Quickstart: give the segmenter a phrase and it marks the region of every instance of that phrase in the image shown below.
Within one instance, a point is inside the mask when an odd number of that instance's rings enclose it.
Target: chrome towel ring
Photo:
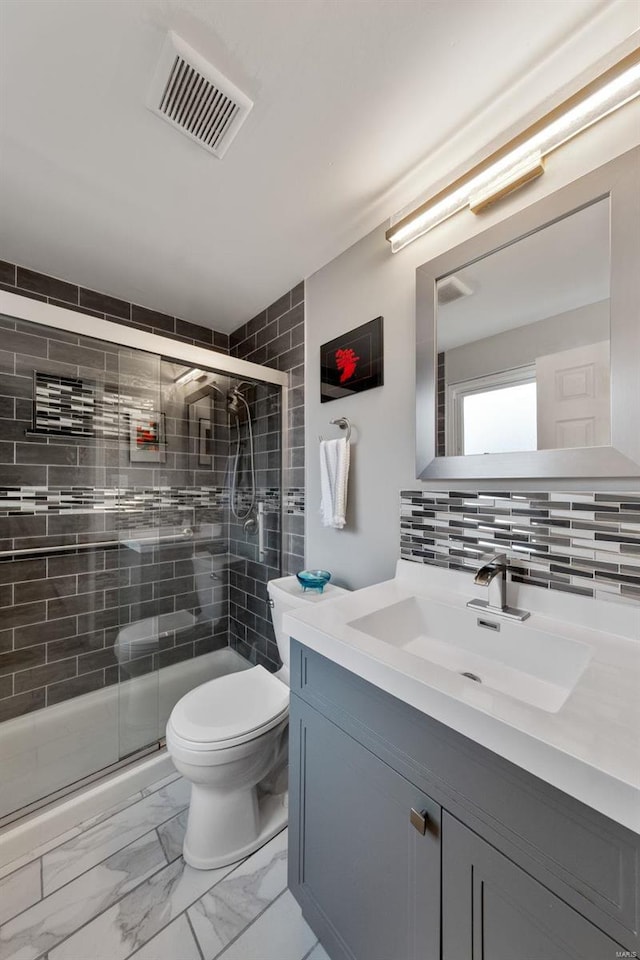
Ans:
[[[351,423],[349,419],[345,417],[340,417],[334,419],[330,421],[330,424],[339,426],[340,430],[346,430],[346,439],[349,443],[351,436]],[[320,434],[318,439],[322,442],[324,438]]]

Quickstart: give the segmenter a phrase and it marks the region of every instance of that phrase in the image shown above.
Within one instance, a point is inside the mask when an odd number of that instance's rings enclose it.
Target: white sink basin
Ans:
[[[348,626],[414,656],[461,675],[472,674],[465,680],[470,684],[478,684],[549,712],[557,712],[567,699],[593,655],[593,648],[587,644],[558,634],[543,632],[525,624],[509,621],[498,617],[416,596],[412,596],[348,622]]]

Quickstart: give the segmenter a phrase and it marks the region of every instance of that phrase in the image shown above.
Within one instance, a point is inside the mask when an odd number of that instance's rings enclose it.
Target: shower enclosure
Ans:
[[[279,665],[267,604],[266,582],[281,573],[281,487],[287,375],[199,348],[50,306],[15,300],[0,320],[0,811],[0,826],[161,746],[167,718],[176,700],[191,688],[215,676],[258,662],[273,670]]]

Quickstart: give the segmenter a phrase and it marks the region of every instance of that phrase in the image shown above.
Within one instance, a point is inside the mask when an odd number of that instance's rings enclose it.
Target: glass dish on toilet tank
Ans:
[[[323,570],[304,570],[296,574],[298,580],[304,590],[316,590],[321,593],[331,578],[331,574],[327,571]]]

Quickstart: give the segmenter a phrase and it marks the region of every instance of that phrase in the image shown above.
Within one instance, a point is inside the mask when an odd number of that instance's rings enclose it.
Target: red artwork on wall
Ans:
[[[383,384],[383,317],[378,317],[321,346],[321,401],[326,402],[331,400],[345,397]]]
[[[352,378],[356,371],[360,357],[356,356],[355,351],[350,348],[346,349],[338,349],[335,354],[337,370],[341,371],[340,384]]]

